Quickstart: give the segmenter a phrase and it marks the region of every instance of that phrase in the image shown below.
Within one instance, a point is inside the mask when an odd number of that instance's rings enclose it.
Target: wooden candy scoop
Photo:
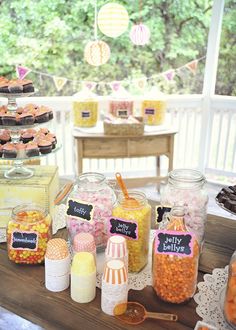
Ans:
[[[134,198],[129,196],[128,191],[120,173],[119,172],[115,174],[117,182],[122,191],[126,201],[122,202],[123,206],[129,208],[129,207],[133,208],[140,207],[140,203]]]
[[[143,305],[140,304],[136,302],[126,302],[128,303],[124,303],[116,305],[114,309],[114,316],[118,319],[128,324],[135,325],[137,325],[143,322],[146,318],[150,318],[169,321],[177,321],[178,317],[174,314],[162,313],[147,312]]]

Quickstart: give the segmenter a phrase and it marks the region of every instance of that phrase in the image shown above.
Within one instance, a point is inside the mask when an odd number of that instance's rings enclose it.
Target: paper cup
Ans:
[[[74,252],[88,252],[92,253],[92,252],[96,251],[96,247],[94,238],[91,234],[87,233],[80,233],[76,235],[75,236],[73,242],[73,248]]]
[[[63,259],[57,260],[47,259],[49,258],[45,257],[45,277],[50,276],[58,276],[56,277],[62,276],[68,273],[70,273],[70,267],[71,259],[69,254],[67,257]]]
[[[128,278],[127,273],[124,262],[120,260],[112,260],[107,262],[103,275],[103,279],[106,283],[116,285],[127,283]]]
[[[45,255],[48,259],[55,260],[65,259],[69,254],[69,251],[68,246],[65,240],[60,238],[56,238],[48,241],[47,246],[46,253]]]
[[[69,286],[69,284],[70,274],[68,273],[62,276],[46,276],[45,279],[45,285],[48,290],[54,292],[58,292],[66,290]]]
[[[128,254],[127,249],[127,245],[126,240],[123,236],[117,235],[116,236],[112,236],[108,239],[106,251],[106,255],[112,258],[123,258]]]

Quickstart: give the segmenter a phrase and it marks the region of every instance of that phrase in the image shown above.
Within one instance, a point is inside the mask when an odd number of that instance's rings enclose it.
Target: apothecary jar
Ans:
[[[96,247],[105,248],[108,237],[108,224],[109,220],[112,215],[112,210],[116,200],[116,196],[113,189],[106,180],[105,176],[102,174],[93,172],[89,172],[80,175],[77,180],[77,183],[67,200],[67,211],[66,215],[67,219],[67,227],[71,244],[73,243],[74,236],[79,233],[84,232],[90,233],[94,236]]]
[[[184,208],[184,218],[185,224],[188,230],[193,232],[201,245],[203,241],[204,237],[205,224],[207,215],[208,196],[204,186],[205,182],[205,178],[203,174],[198,170],[186,169],[177,169],[170,172],[168,176],[168,182],[166,186],[162,188],[161,195],[161,205],[167,207],[180,206]]]

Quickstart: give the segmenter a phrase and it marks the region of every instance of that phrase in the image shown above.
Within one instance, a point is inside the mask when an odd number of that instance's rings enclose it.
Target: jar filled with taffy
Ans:
[[[115,233],[119,235],[123,235],[127,239],[128,253],[128,270],[131,272],[138,272],[142,270],[148,261],[149,239],[151,223],[151,207],[148,203],[145,194],[141,192],[135,191],[130,191],[127,199],[122,193],[118,197],[118,201],[116,205],[113,210],[112,215],[111,223],[112,227],[109,232]]]
[[[198,241],[193,232],[190,232],[184,221],[184,210],[180,207],[174,207],[171,211],[170,215],[165,215],[163,220],[159,228],[156,233],[153,246],[153,262],[152,267],[153,283],[153,287],[158,297],[165,301],[172,303],[182,303],[190,299],[194,294],[196,289],[198,270],[198,266],[200,247]]]
[[[228,281],[225,298],[224,307],[224,314],[227,321],[233,329],[236,329],[236,251],[235,251],[231,259],[229,266]]]
[[[46,251],[47,243],[50,238],[51,238],[52,234],[51,218],[47,211],[39,205],[35,204],[25,204],[18,206],[13,209],[11,219],[8,223],[7,230],[7,238],[8,256],[10,260],[16,263],[23,264],[39,264],[43,262]]]

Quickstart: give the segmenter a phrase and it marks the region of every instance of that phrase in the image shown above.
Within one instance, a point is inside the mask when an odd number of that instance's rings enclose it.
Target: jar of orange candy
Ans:
[[[24,204],[14,208],[12,211],[12,215],[7,227],[7,238],[8,256],[10,260],[16,263],[25,264],[39,264],[43,262],[48,240],[50,239],[52,234],[51,225],[51,218],[47,211],[39,205],[35,204]]]
[[[234,329],[236,329],[236,251],[235,251],[232,257],[230,262],[229,269],[228,281],[225,299],[224,306],[224,314],[227,321],[232,327]]]
[[[160,227],[157,231],[153,246],[153,263],[152,267],[153,277],[153,287],[158,297],[165,301],[173,303],[182,303],[190,299],[194,295],[196,288],[198,271],[199,249],[199,245],[197,240],[192,232],[189,232],[184,222],[184,211],[182,207],[174,207],[171,211],[170,215],[165,215]]]

